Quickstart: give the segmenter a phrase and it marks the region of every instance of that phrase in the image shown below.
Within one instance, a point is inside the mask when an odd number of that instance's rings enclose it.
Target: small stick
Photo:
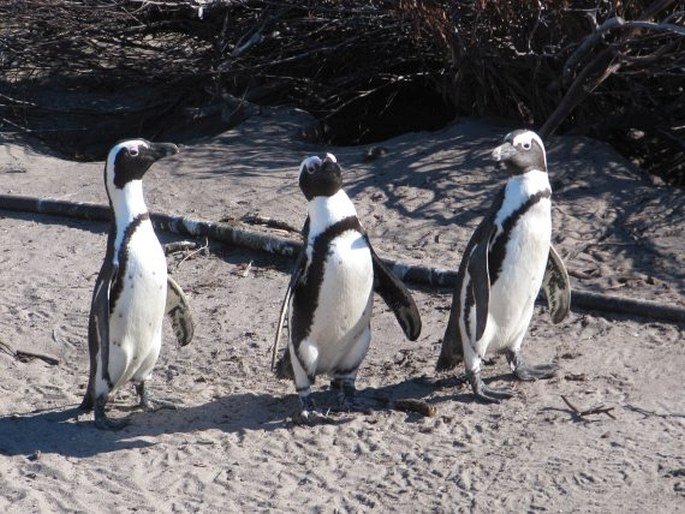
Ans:
[[[42,360],[50,365],[58,365],[60,362],[58,358],[45,354],[37,353],[28,351],[20,350],[15,350],[15,354],[17,358],[22,359],[30,359],[37,358]]]
[[[390,407],[396,410],[407,412],[414,412],[426,417],[434,417],[437,413],[437,408],[433,405],[428,404],[424,401],[415,399],[398,399],[390,402]]]
[[[205,244],[187,255],[182,259],[179,262],[176,267],[179,268],[181,264],[188,260],[192,258],[199,253],[203,252],[204,250],[208,249],[208,239],[206,236],[205,240]]]
[[[606,407],[600,406],[593,408],[581,411],[576,407],[563,395],[561,395],[562,400],[563,400],[576,416],[582,418],[589,415],[598,414],[605,414],[611,418],[616,419],[610,412],[615,408],[611,407]]]

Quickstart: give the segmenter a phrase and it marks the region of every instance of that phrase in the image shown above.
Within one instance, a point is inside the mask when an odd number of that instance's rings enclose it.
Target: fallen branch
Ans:
[[[563,395],[561,395],[561,398],[572,411],[575,416],[582,419],[586,416],[597,414],[605,414],[612,419],[617,419],[610,412],[615,408],[611,407],[600,406],[593,408],[584,410],[580,410],[574,405]]]
[[[22,362],[26,362],[33,359],[40,359],[50,365],[58,365],[60,362],[59,358],[46,354],[23,350],[14,350],[6,343],[0,341],[0,348],[5,353],[13,357]]]
[[[291,257],[297,255],[302,245],[300,241],[250,231],[235,223],[227,224],[196,220],[159,213],[151,213],[151,220],[157,229],[185,236],[201,237],[254,250]],[[635,315],[646,318],[674,322],[685,322],[685,308],[674,305],[668,305],[650,301],[614,296],[573,289],[571,305],[575,309]],[[110,221],[109,206],[52,199],[30,197],[0,194],[0,210],[36,213],[96,221]],[[382,259],[403,281],[433,287],[455,287],[457,274],[455,270],[408,264],[390,259]]]
[[[39,359],[45,362],[50,365],[57,365],[61,362],[59,359],[51,355],[28,351],[22,350],[15,350],[15,354],[18,359],[23,362],[34,359]]]

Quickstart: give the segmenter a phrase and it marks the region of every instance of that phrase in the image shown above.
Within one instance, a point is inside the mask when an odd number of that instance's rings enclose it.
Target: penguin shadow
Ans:
[[[337,393],[329,389],[313,393],[317,405],[323,410],[327,406],[332,406],[331,410],[336,418],[346,422],[352,421],[358,416],[370,416],[383,411],[401,411],[406,413],[408,422],[417,422],[426,416],[431,416],[435,414],[437,400],[432,396],[435,391],[434,381],[426,376],[411,377],[399,382],[378,387],[369,387],[357,390],[355,394],[353,407],[349,409],[338,409],[336,403],[338,398]]]
[[[52,453],[74,457],[87,457],[115,451],[156,446],[157,441],[147,438],[172,434],[198,434],[205,430],[216,429],[229,433],[242,433],[253,430],[269,431],[291,427],[290,417],[297,405],[297,397],[293,395],[283,398],[266,394],[242,393],[216,399],[200,405],[187,407],[177,403],[176,408],[147,411],[114,400],[109,404],[108,415],[116,419],[125,419],[130,423],[118,431],[99,429],[95,427],[92,413],[86,413],[77,406],[60,407],[41,410],[25,414],[13,414],[0,418],[0,455],[35,455],[39,453]]]

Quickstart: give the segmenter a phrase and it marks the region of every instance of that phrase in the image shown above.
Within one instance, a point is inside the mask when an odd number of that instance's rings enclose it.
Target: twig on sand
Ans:
[[[676,417],[685,418],[685,414],[675,413],[660,413],[644,409],[643,408],[631,405],[626,405],[626,408],[633,411],[641,414],[646,417],[659,417],[663,418]]]
[[[0,341],[0,349],[11,356],[22,362],[34,359],[40,359],[50,365],[58,365],[60,362],[59,358],[46,354],[23,350],[14,350],[6,343]]]
[[[434,417],[437,413],[437,407],[428,403],[424,400],[412,398],[401,398],[395,399],[385,394],[373,394],[372,398],[382,404],[384,408],[418,414],[425,417]]]
[[[389,402],[389,407],[396,410],[416,413],[426,417],[434,417],[437,413],[437,407],[422,400],[405,398],[407,399],[399,399]]]
[[[176,268],[179,268],[181,264],[182,264],[186,261],[189,260],[198,254],[203,254],[207,252],[209,247],[208,240],[207,236],[206,238],[205,236],[205,244],[190,253],[182,258],[176,266]]]
[[[614,415],[610,412],[615,408],[611,407],[605,407],[601,405],[593,408],[584,410],[580,410],[574,405],[563,395],[561,395],[561,398],[572,411],[572,412],[577,418],[583,419],[587,416],[597,414],[605,414],[612,419],[616,419]]]

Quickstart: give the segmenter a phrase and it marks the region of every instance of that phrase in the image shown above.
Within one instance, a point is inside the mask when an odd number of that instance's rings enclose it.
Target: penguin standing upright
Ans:
[[[551,244],[551,191],[543,142],[537,134],[529,130],[518,130],[506,135],[504,143],[493,150],[493,158],[504,163],[511,175],[490,210],[469,241],[459,268],[450,316],[437,365],[438,370],[452,369],[463,356],[469,382],[477,399],[484,402],[495,402],[513,396],[512,390],[490,388],[481,379],[481,362],[487,352],[504,352],[514,374],[518,379],[528,381],[552,376],[558,368],[555,364],[532,366],[526,364],[521,355],[521,346],[532,317],[535,300],[541,287],[545,292],[553,321],[558,324],[567,315],[570,304],[570,288],[568,275],[561,259]]]
[[[108,237],[106,255],[95,284],[89,321],[90,374],[87,389],[80,408],[89,411],[94,409],[95,426],[105,429],[119,429],[126,425],[128,421],[109,419],[105,413],[105,406],[110,393],[130,380],[135,383],[141,406],[148,411],[161,407],[173,407],[170,403],[152,398],[146,386],[161,349],[162,323],[165,312],[169,315],[176,335],[181,345],[188,344],[192,338],[194,327],[185,295],[178,285],[167,274],[167,264],[163,250],[155,234],[143,196],[142,177],[152,164],[160,158],[178,153],[178,146],[168,143],[152,143],[142,139],[118,142],[110,151],[105,164],[104,181],[113,215]]]
[[[357,370],[368,350],[371,338],[370,324],[374,289],[392,309],[406,336],[411,340],[417,339],[421,330],[420,315],[411,295],[405,286],[382,262],[375,253],[359,221],[353,203],[342,188],[342,173],[335,157],[329,153],[322,159],[317,156],[307,158],[300,164],[299,185],[308,202],[308,215],[303,230],[305,243],[297,261],[284,302],[289,314],[289,341],[287,350],[279,362],[277,368],[279,377],[293,377],[300,402],[300,408],[292,420],[299,424],[312,424],[327,420],[326,416],[318,412],[310,396],[310,387],[317,374],[328,373],[332,388],[338,392],[342,408],[349,408],[353,405]]]

